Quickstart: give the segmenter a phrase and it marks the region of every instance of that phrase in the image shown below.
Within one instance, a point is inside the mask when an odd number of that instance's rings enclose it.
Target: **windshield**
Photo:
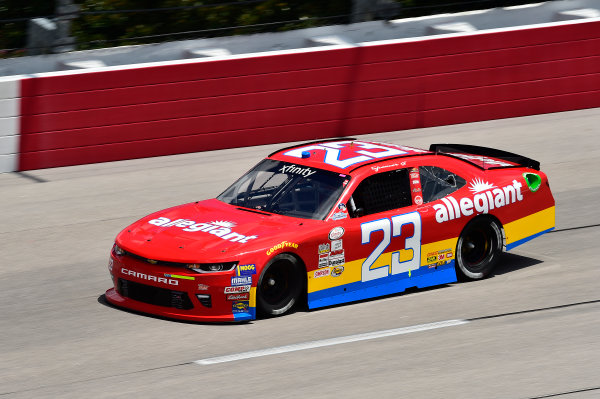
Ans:
[[[216,199],[232,205],[301,218],[322,219],[327,215],[341,194],[350,177],[333,172],[267,159],[261,162],[231,186]]]

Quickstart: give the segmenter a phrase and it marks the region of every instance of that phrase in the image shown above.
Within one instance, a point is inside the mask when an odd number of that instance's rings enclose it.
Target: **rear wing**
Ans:
[[[497,149],[479,146],[459,144],[431,144],[429,151],[461,159],[483,169],[492,169],[516,167],[525,167],[537,170],[540,170],[540,163],[532,159],[520,155]]]

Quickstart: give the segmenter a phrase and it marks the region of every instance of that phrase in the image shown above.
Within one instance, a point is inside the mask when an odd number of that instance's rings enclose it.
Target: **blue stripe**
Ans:
[[[233,313],[234,319],[236,321],[252,320],[256,318],[256,308],[254,307],[249,307],[249,312],[237,313]]]
[[[555,227],[552,227],[552,228],[545,230],[535,234],[506,245],[506,250],[508,251],[518,246],[535,238],[551,231],[555,229]]]
[[[451,283],[457,281],[454,265],[454,260],[445,265],[434,268],[421,267],[411,272],[410,278],[407,272],[370,281],[364,282],[356,282],[311,293],[308,294],[308,304],[310,309],[366,299],[381,296],[402,292],[406,289],[412,287],[422,288],[437,285]]]

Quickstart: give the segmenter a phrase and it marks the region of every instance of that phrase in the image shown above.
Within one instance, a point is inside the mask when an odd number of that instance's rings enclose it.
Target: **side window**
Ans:
[[[422,192],[423,200],[425,203],[434,201],[442,198],[450,194],[463,187],[466,183],[465,179],[451,172],[439,167],[431,166],[420,166],[419,169]]]
[[[409,206],[412,204],[409,183],[408,169],[399,169],[370,176],[360,183],[349,202],[349,210],[352,217],[357,217]]]

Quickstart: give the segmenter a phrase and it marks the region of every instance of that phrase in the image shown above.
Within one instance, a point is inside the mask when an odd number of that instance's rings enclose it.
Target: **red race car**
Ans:
[[[171,318],[201,321],[239,321],[255,319],[257,315],[281,315],[305,298],[310,309],[401,292],[410,287],[425,287],[455,282],[459,279],[482,279],[492,272],[502,250],[508,250],[555,228],[555,203],[545,174],[539,171],[539,163],[531,159],[501,150],[467,145],[433,144],[428,151],[404,146],[346,139],[298,145],[275,152],[257,165],[215,199],[191,203],[160,211],[143,218],[125,229],[117,236],[108,265],[114,287],[105,292],[107,300],[117,306]]]

